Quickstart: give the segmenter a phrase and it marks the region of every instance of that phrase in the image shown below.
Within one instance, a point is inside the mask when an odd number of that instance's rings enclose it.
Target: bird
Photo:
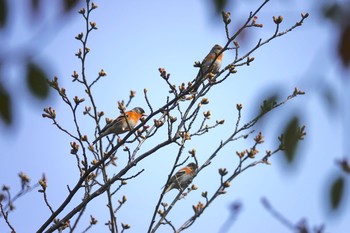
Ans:
[[[111,134],[121,134],[131,130],[136,126],[141,117],[146,116],[145,111],[140,107],[136,107],[131,110],[124,113],[119,116],[111,122],[106,125],[100,132],[99,136],[91,143],[94,144],[103,137],[108,135]]]
[[[193,177],[197,168],[198,167],[196,163],[191,162],[186,166],[177,171],[176,174],[171,177],[168,183],[168,185],[164,192],[164,194],[173,189],[183,190],[189,183],[191,183]]]
[[[222,63],[223,54],[222,50],[222,46],[215,44],[212,48],[210,52],[208,54],[203,60],[201,64],[200,69],[195,80],[194,87],[193,89],[196,93],[201,83],[206,79],[209,74],[214,74],[218,73]]]

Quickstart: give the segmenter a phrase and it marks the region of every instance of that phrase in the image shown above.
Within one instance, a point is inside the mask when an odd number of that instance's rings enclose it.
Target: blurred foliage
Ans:
[[[319,15],[330,22],[334,25],[333,29],[336,29],[334,35],[334,41],[331,45],[335,54],[337,55],[344,69],[349,69],[350,65],[350,0],[339,1],[335,0],[328,0],[324,1],[314,1],[315,6],[319,9]],[[297,141],[295,137],[296,128],[299,124],[299,120],[297,116],[298,112],[293,112],[286,118],[284,118],[280,121],[288,122],[283,132],[286,149],[285,152],[285,157],[289,164],[292,165],[296,155],[297,145]],[[345,80],[340,78],[338,80],[334,80],[334,83],[324,83],[322,90],[319,96],[319,102],[326,108],[326,112],[330,112],[329,117],[333,117],[336,113],[343,114],[343,108],[335,108],[337,105],[342,106],[350,102],[346,100],[338,100],[333,96],[337,93],[332,88],[336,82],[342,82]],[[338,209],[339,205],[344,197],[344,192],[346,181],[348,177],[338,177],[329,185],[329,203],[334,210]],[[221,0],[213,0],[212,2],[215,6],[216,13],[219,13],[224,10],[227,5],[235,1]],[[281,88],[277,88],[273,91],[270,91],[271,95],[267,102],[273,103]],[[340,167],[335,168],[345,171],[350,171],[349,164],[346,162],[342,162]],[[311,85],[310,88],[318,92],[319,85]],[[326,78],[324,77],[318,77],[323,79],[318,82],[322,84]],[[300,106],[299,113],[304,112],[303,106]],[[322,57],[318,58],[319,60],[325,59]],[[262,93],[267,93],[263,89]],[[342,155],[336,155],[336,157],[340,157]],[[345,76],[346,79],[349,76]],[[345,119],[347,122],[349,119]]]
[[[6,0],[0,0],[0,27],[4,27],[5,24],[7,19],[7,4]]]
[[[350,0],[345,0],[341,2],[334,0],[320,2],[314,1],[321,5],[320,15],[333,23],[338,30],[338,34],[334,35],[337,41],[334,45],[334,51],[336,51],[340,60],[345,68],[349,68],[350,62]],[[40,99],[46,99],[49,95],[49,89],[46,82],[47,76],[43,64],[33,63],[27,58],[27,73],[21,78],[26,79],[26,84],[31,94]],[[11,98],[19,93],[13,93],[4,85],[5,79],[2,74],[0,77],[0,119],[7,125],[13,124],[13,99],[17,100],[21,98]],[[295,159],[297,147],[295,136],[296,129],[299,124],[299,118],[295,115],[291,114],[290,119],[282,119],[288,122],[284,130],[284,134],[286,142],[285,158],[291,164]],[[344,177],[337,177],[331,184],[329,188],[330,192],[329,201],[333,209],[337,209],[342,200],[346,181]],[[10,2],[13,6],[18,3],[7,0],[0,0],[0,35],[7,34],[6,27],[10,20],[8,17]],[[70,14],[78,4],[80,0],[60,0],[63,11],[60,16]],[[220,18],[220,12],[227,9],[225,9],[230,2],[229,0],[212,0],[213,8]],[[31,8],[26,9],[32,14],[23,14],[28,16],[33,15],[39,15],[39,11],[44,0],[30,0],[30,4]],[[23,59],[16,53],[15,55],[0,53],[0,65],[11,56],[19,60]],[[31,52],[32,45],[28,44],[27,51],[21,51],[21,54],[29,54],[30,57],[38,53],[38,51]],[[325,93],[327,98],[320,100],[326,105],[327,100],[333,102],[336,100],[329,94],[332,93],[328,91]],[[276,100],[277,90],[271,96],[268,101],[272,103]],[[62,20],[65,17],[56,17],[57,23],[63,26]],[[0,74],[4,68],[4,66],[0,66]],[[5,44],[0,44],[0,50],[5,50],[1,48]],[[32,27],[36,23],[32,23],[28,26]]]
[[[2,120],[7,124],[11,124],[12,122],[12,108],[11,110],[12,105],[11,98],[9,94],[5,88],[4,89],[1,83],[0,84],[0,115]]]
[[[332,209],[337,209],[339,206],[343,197],[344,191],[345,181],[343,177],[342,176],[338,177],[332,182],[330,192],[329,198],[330,196],[330,202]]]
[[[26,73],[20,75],[24,77],[17,77],[20,79],[27,79],[21,84],[26,85],[31,95],[41,100],[48,98],[49,94],[49,89],[47,81],[50,78],[45,70],[46,67],[41,63],[33,63],[32,61],[34,56],[40,52],[34,49],[38,47],[45,49],[41,46],[36,46],[36,44],[41,42],[34,40],[22,47],[22,44],[19,52],[15,52],[11,51],[6,54],[6,44],[2,43],[0,46],[0,51],[4,51],[0,55],[0,64],[2,64],[6,61],[13,60],[15,65],[18,61],[26,60]],[[0,120],[6,125],[10,126],[13,122],[12,116],[15,114],[13,106],[14,104],[13,99],[17,101],[22,98],[12,98],[12,96],[20,94],[12,90],[5,85],[5,78],[3,74],[0,78]],[[0,0],[0,36],[9,33],[7,25],[13,25],[9,23],[12,19],[8,19],[10,8],[15,7],[18,2],[9,0]],[[78,0],[60,0],[60,4],[62,5],[63,12],[58,12],[61,16],[56,18],[56,23],[57,27],[66,25],[62,21],[67,18],[63,17],[72,13],[80,1]],[[25,9],[31,14],[22,14],[21,17],[39,16],[35,20],[41,20],[40,16],[43,5],[45,4],[43,0],[30,0],[30,7]],[[27,24],[27,27],[35,27],[36,23]],[[51,34],[46,34],[44,35],[51,37],[55,36],[52,32]],[[3,64],[0,68],[0,73],[2,73],[4,67]],[[49,31],[50,27],[45,29]],[[29,19],[24,21],[29,21]]]
[[[28,88],[34,96],[40,99],[44,99],[48,97],[49,91],[49,87],[47,82],[48,78],[47,76],[40,66],[33,63],[28,63],[27,66],[27,82]]]
[[[338,54],[343,64],[346,68],[348,68],[350,63],[350,24],[348,25],[342,29],[338,44]]]
[[[350,62],[350,1],[346,0],[341,3],[334,1],[330,1],[325,4],[322,8],[322,13],[325,19],[329,20],[338,28],[339,34],[338,38],[337,49],[338,55],[343,64],[344,68],[349,68]]]
[[[284,153],[286,159],[288,163],[292,163],[295,160],[298,143],[298,128],[300,124],[299,122],[299,118],[297,116],[293,116],[289,121],[286,126],[283,132],[284,138],[284,144],[285,148]]]
[[[66,12],[70,12],[74,7],[75,9],[75,7],[79,1],[80,0],[63,0],[64,11]]]
[[[212,1],[214,5],[215,10],[217,14],[221,14],[222,11],[224,11],[228,3],[228,0],[212,0]]]

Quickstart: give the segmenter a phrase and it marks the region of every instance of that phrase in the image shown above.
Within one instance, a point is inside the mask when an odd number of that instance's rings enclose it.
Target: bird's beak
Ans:
[[[147,114],[146,113],[142,113],[142,116],[147,116]]]

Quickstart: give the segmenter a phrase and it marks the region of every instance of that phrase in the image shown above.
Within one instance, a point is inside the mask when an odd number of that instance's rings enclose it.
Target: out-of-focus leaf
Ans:
[[[65,12],[69,12],[71,10],[76,6],[79,1],[80,0],[63,0],[63,4],[64,6],[63,8]]]
[[[330,202],[332,209],[337,209],[339,206],[343,197],[344,191],[345,182],[343,177],[338,177],[338,178],[334,180],[331,186],[330,193]]]
[[[334,3],[330,5],[324,5],[322,9],[324,17],[331,20],[332,21],[338,23],[340,19],[341,17],[342,19],[343,13],[342,6],[337,3]]]
[[[298,133],[297,135],[299,123],[299,118],[296,116],[294,116],[288,123],[285,129],[283,134],[284,136],[284,154],[287,161],[287,162],[291,163],[294,161],[298,144]]]
[[[6,125],[7,123],[8,125],[12,123],[12,111],[11,98],[9,94],[5,88],[0,84],[0,115]]]
[[[8,9],[7,2],[6,0],[0,0],[0,27],[3,27],[6,23],[8,13]]]
[[[260,113],[266,112],[271,110],[276,103],[277,103],[278,97],[277,93],[273,93],[273,94],[263,101],[263,103],[260,107]]]
[[[345,67],[349,67],[350,61],[350,24],[348,25],[342,29],[341,35],[339,39],[338,46],[338,53],[342,62]]]
[[[322,91],[320,94],[322,99],[323,99],[326,107],[328,107],[328,111],[327,112],[332,114],[337,113],[336,109],[337,105],[336,105],[337,103],[335,97],[336,90],[335,92],[331,85],[327,85],[327,84],[323,86]]]
[[[253,98],[257,100],[256,101],[253,108],[254,112],[251,113],[254,115],[250,116],[253,118],[260,114],[264,113],[268,111],[277,103],[280,98],[280,94],[277,88],[271,87],[267,88],[269,89],[265,89],[258,93],[259,95],[260,96]],[[262,117],[257,123],[257,127],[261,128],[259,130],[264,132],[264,128],[269,126],[267,126],[269,122],[269,117]],[[265,101],[261,102],[262,98]],[[268,95],[265,94],[267,93]]]
[[[45,73],[42,68],[37,65],[33,63],[28,63],[27,68],[27,84],[29,89],[33,95],[40,99],[46,99],[49,93],[49,86],[47,82],[48,79]]]
[[[348,160],[347,159],[343,159],[339,161],[338,162],[338,163],[340,166],[342,170],[343,171],[348,174],[350,174],[350,165]]]
[[[37,12],[40,7],[41,0],[31,0],[31,8],[33,12],[33,13]]]
[[[220,14],[225,8],[228,2],[228,0],[213,0],[213,2],[215,6],[216,13]]]

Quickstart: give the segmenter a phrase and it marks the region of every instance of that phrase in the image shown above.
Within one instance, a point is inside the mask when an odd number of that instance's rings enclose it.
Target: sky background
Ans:
[[[335,81],[340,66],[332,49],[335,29],[327,22],[320,18],[316,1],[283,1],[271,0],[258,15],[258,23],[264,24],[264,28],[251,28],[242,43],[242,53],[256,43],[259,38],[267,38],[275,31],[272,16],[284,15],[284,20],[280,29],[287,29],[300,19],[300,13],[310,12],[310,16],[303,25],[292,32],[269,43],[254,53],[255,61],[248,67],[240,67],[237,74],[231,77],[223,84],[212,90],[208,97],[211,103],[201,110],[212,110],[212,125],[217,120],[225,119],[225,125],[202,137],[193,139],[186,145],[186,151],[196,147],[198,160],[201,165],[219,143],[231,134],[237,117],[235,107],[237,103],[243,103],[242,122],[250,121],[263,99],[278,90],[282,97],[286,97],[297,87],[306,93],[273,112],[257,130],[262,130],[266,142],[258,150],[274,149],[278,144],[277,136],[281,133],[290,116],[297,113],[301,116],[301,124],[306,124],[307,136],[300,144],[295,165],[286,166],[281,153],[271,158],[271,166],[262,165],[249,169],[232,182],[227,194],[217,199],[187,232],[219,232],[230,213],[230,205],[238,200],[244,207],[228,232],[291,232],[266,211],[259,200],[265,196],[277,210],[294,224],[306,217],[310,225],[325,224],[327,232],[348,232],[350,213],[345,211],[348,206],[346,200],[339,213],[332,213],[327,206],[327,185],[336,174],[335,160],[342,157],[348,146],[342,138],[344,134],[341,115],[328,110],[319,99],[325,85],[329,85],[335,91],[337,100],[343,97],[347,87]],[[193,65],[194,61],[202,60],[214,44],[226,44],[225,31],[221,18],[215,16],[211,5],[198,0],[184,1],[94,1],[100,7],[92,13],[92,20],[96,21],[98,29],[90,34],[88,45],[91,49],[87,62],[87,73],[90,80],[94,79],[102,68],[107,72],[108,76],[102,79],[93,89],[97,106],[108,118],[118,117],[117,100],[127,100],[131,89],[136,91],[136,95],[129,108],[139,106],[149,111],[143,96],[143,89],[147,88],[150,101],[154,108],[160,107],[166,100],[168,93],[167,87],[159,76],[158,67],[164,67],[171,75],[171,81],[178,84],[192,80],[198,71]],[[48,120],[41,117],[43,107],[51,106],[56,109],[58,121],[66,128],[73,129],[70,110],[54,92],[48,100],[41,102],[30,96],[25,87],[19,85],[24,68],[22,61],[9,61],[5,72],[8,87],[16,92],[15,127],[7,128],[0,122],[1,135],[0,140],[2,167],[0,171],[0,184],[9,185],[13,193],[20,188],[17,175],[21,170],[29,175],[34,183],[45,173],[48,180],[47,198],[55,210],[68,194],[66,186],[73,186],[78,175],[75,157],[70,154],[70,138],[61,132]],[[31,28],[26,9],[26,0],[12,2],[11,21],[13,29],[0,39],[10,51],[22,45],[33,44],[35,53],[34,61],[44,64],[50,78],[57,76],[61,84],[72,98],[76,95],[83,97],[84,90],[70,80],[74,69],[80,71],[80,62],[74,55],[82,45],[73,38],[84,29],[84,22],[80,14],[74,14],[61,24],[56,22],[58,4],[52,6],[50,1],[43,1],[45,11],[36,25]],[[119,221],[130,224],[132,228],[127,232],[145,232],[149,225],[154,208],[171,167],[177,151],[173,145],[155,153],[131,170],[130,176],[144,168],[142,175],[132,181],[114,197],[115,202],[125,194],[129,199],[119,214]],[[208,169],[200,174],[194,182],[200,188],[177,204],[169,216],[175,226],[179,226],[193,214],[192,205],[202,201],[201,192],[213,193],[219,183],[218,168],[225,167],[231,172],[239,162],[235,153],[252,145],[252,138],[228,145]],[[15,202],[16,209],[9,217],[17,232],[34,232],[50,215],[39,192],[33,191]],[[100,222],[89,232],[107,232],[105,224],[108,218],[105,195],[102,195],[90,204],[76,232],[81,232],[89,224],[89,214],[94,215]],[[231,29],[235,30],[262,1],[231,1],[226,10],[231,12],[232,18]],[[81,127],[91,140],[95,127],[92,121],[81,114]],[[140,152],[145,151],[160,142],[165,134],[160,132],[159,136],[153,137]],[[229,51],[224,54],[223,65],[228,64],[234,57],[234,53]],[[170,191],[163,200],[171,202],[177,191]],[[2,218],[0,232],[9,232]],[[117,162],[122,165],[127,160],[121,153]],[[170,232],[170,228],[163,226],[158,232]],[[72,207],[80,201],[78,196],[68,207]],[[115,171],[110,170],[110,175],[118,171],[118,166]]]

